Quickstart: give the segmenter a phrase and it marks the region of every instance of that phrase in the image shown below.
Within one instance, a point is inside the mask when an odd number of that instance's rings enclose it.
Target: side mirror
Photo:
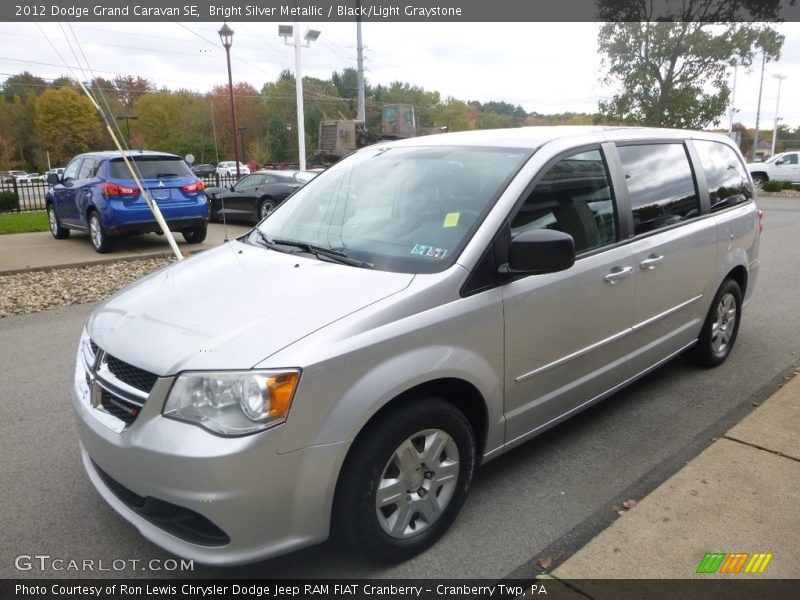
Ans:
[[[509,262],[499,268],[499,274],[512,277],[558,272],[568,269],[575,263],[575,250],[574,241],[571,235],[559,231],[546,229],[532,229],[521,233],[512,239],[509,249]]]
[[[46,178],[47,183],[51,185],[55,185],[59,183],[61,180],[60,176],[56,173],[51,173],[47,175],[47,180]]]
[[[783,165],[784,163],[783,159],[779,159],[774,163],[778,166]]]

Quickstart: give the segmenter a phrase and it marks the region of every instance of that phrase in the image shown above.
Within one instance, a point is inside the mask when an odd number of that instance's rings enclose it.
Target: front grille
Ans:
[[[117,395],[113,394],[107,390],[101,389],[101,405],[105,411],[129,425],[133,424],[141,409],[141,407]]]
[[[106,354],[105,361],[110,372],[121,381],[133,387],[148,393],[151,391],[159,376],[124,362],[113,356]]]
[[[152,497],[142,497],[115,480],[101,469],[92,461],[95,470],[112,493],[133,511],[145,519],[164,530],[188,542],[204,546],[217,547],[228,545],[230,541],[229,536],[211,521],[198,513],[183,507]]]

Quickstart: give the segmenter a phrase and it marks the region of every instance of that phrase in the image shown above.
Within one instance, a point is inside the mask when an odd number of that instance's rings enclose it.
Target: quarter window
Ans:
[[[569,234],[573,237],[577,253],[585,252],[618,241],[617,217],[606,168],[600,150],[592,150],[563,158],[553,165],[536,185],[511,223],[512,237],[527,229],[540,228],[554,229]]]
[[[733,149],[722,143],[710,141],[696,140],[694,144],[700,156],[709,191],[711,208],[712,211],[735,205],[749,200],[752,196],[747,174],[736,153]]]
[[[683,144],[669,143],[661,144],[623,146],[618,148],[629,193],[634,223],[634,234],[638,235],[669,226],[699,215],[699,200],[690,163]]]

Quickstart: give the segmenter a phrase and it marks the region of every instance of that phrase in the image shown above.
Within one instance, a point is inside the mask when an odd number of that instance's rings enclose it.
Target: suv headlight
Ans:
[[[199,425],[215,433],[227,436],[240,436],[270,428],[285,421],[299,380],[300,371],[296,369],[276,371],[272,370],[183,373],[177,378],[171,389],[164,406],[163,416]]]

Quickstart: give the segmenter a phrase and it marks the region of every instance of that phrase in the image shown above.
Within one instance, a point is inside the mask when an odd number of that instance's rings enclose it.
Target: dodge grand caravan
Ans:
[[[85,470],[102,497],[146,537],[174,554],[211,564],[237,564],[270,557],[325,540],[332,531],[369,556],[396,561],[422,551],[443,534],[464,504],[475,468],[539,434],[684,352],[700,365],[717,366],[729,356],[757,274],[760,221],[751,180],[738,150],[727,138],[710,133],[628,128],[532,128],[447,134],[380,144],[359,150],[306,185],[248,233],[237,240],[157,272],[112,297],[91,315],[80,340],[72,392]]]

